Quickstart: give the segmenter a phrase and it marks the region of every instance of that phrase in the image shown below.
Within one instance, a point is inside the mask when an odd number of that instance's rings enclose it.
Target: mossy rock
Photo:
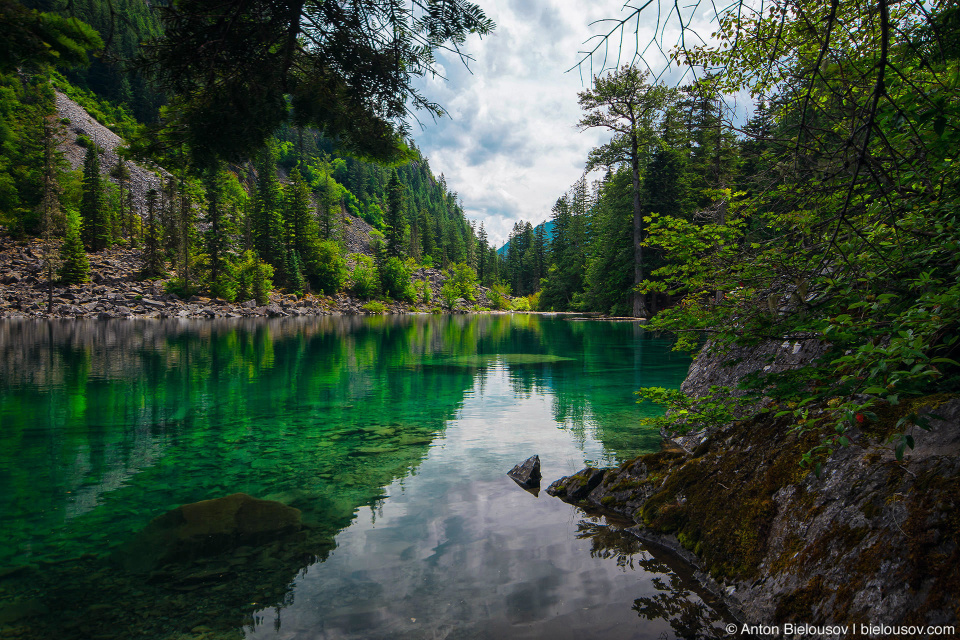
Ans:
[[[243,545],[259,545],[301,529],[301,514],[299,510],[276,501],[257,499],[241,492],[224,497],[183,505],[155,518],[131,540],[118,548],[115,557],[128,570],[136,572],[150,571],[165,564],[193,560],[199,557],[210,556]]]

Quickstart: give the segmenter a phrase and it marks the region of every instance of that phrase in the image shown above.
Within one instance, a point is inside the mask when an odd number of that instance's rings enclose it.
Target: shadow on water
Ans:
[[[484,371],[504,367],[518,399],[549,390],[555,423],[576,438],[597,437],[612,462],[652,447],[657,435],[630,438],[622,429],[639,415],[629,391],[643,384],[677,386],[687,363],[652,363],[646,374],[636,372],[637,359],[664,348],[629,340],[630,327],[600,327],[527,316],[284,319],[280,320],[62,322],[16,321],[0,322],[0,513],[5,529],[0,546],[0,631],[20,638],[241,638],[243,626],[262,626],[264,611],[280,611],[292,603],[294,583],[335,549],[337,534],[352,524],[360,508],[375,514],[388,498],[384,488],[415,474],[462,408],[465,395],[485,380]],[[117,551],[157,516],[181,505],[238,492],[280,502],[302,511],[303,528],[259,545],[241,545],[187,561],[132,574],[116,563]]]

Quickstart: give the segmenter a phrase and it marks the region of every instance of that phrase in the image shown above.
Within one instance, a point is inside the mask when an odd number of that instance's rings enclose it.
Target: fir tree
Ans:
[[[61,283],[68,285],[80,284],[88,281],[90,266],[80,235],[74,225],[68,223],[68,229],[66,237],[61,247],[60,252],[62,261],[58,274]]]
[[[164,263],[162,251],[163,232],[159,217],[157,213],[159,192],[155,189],[151,189],[146,193],[147,215],[146,227],[144,235],[144,261],[141,276],[146,279],[162,276],[164,272]]]
[[[283,272],[286,266],[286,260],[284,240],[285,236],[282,213],[283,209],[283,195],[276,173],[276,157],[272,146],[262,151],[257,168],[257,183],[250,220],[253,247],[261,259],[273,266],[280,275],[280,280],[284,281],[286,276]]]
[[[82,223],[81,237],[86,247],[92,251],[101,251],[110,245],[110,235],[109,212],[106,201],[104,184],[100,172],[99,152],[96,146],[91,144],[87,150],[84,163],[82,198],[80,206],[80,212]]]
[[[406,228],[406,217],[405,213],[407,198],[406,189],[400,182],[396,169],[394,168],[388,186],[388,208],[386,222],[386,249],[389,256],[399,257],[403,256],[403,241]]]

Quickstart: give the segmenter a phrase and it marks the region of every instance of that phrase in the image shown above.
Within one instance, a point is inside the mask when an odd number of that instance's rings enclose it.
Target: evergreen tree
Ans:
[[[163,276],[165,272],[162,247],[163,239],[163,231],[159,215],[157,215],[159,192],[155,189],[151,189],[146,193],[147,214],[146,227],[144,235],[144,259],[141,278],[153,278]]]
[[[79,232],[73,224],[68,224],[68,231],[60,250],[61,264],[58,274],[61,283],[68,285],[80,284],[88,281],[90,266]]]
[[[580,106],[586,113],[578,125],[583,129],[601,127],[614,133],[614,139],[591,152],[588,168],[604,165],[611,166],[628,162],[632,172],[633,198],[634,285],[644,281],[643,239],[643,216],[640,198],[641,166],[646,145],[653,127],[652,120],[674,95],[662,85],[650,85],[646,82],[648,74],[632,66],[625,66],[603,77],[595,78],[594,87],[579,94]],[[648,316],[648,311],[644,295],[638,291],[634,293],[633,313],[635,317]]]
[[[386,222],[386,249],[389,256],[402,257],[404,253],[403,248],[403,242],[406,229],[406,213],[407,195],[405,187],[401,183],[396,169],[394,169],[387,188],[388,204]]]
[[[86,247],[90,250],[95,252],[103,250],[109,246],[111,237],[109,214],[105,194],[105,190],[100,170],[99,152],[95,145],[91,144],[87,149],[84,164],[82,197],[80,207],[80,214],[82,222],[82,229],[81,236]]]
[[[253,201],[253,207],[250,217],[251,231],[253,247],[262,260],[273,266],[281,281],[287,280],[284,271],[287,262],[284,243],[285,236],[282,213],[283,207],[283,194],[276,175],[276,159],[275,150],[271,146],[261,152],[257,168],[256,192]]]
[[[227,205],[224,192],[224,183],[227,175],[223,170],[211,169],[207,173],[205,183],[207,205],[205,219],[208,226],[204,234],[204,245],[209,267],[208,284],[211,295],[228,300],[233,300],[236,294],[236,289],[231,266],[231,256],[233,252],[233,241],[228,222],[226,210]]]

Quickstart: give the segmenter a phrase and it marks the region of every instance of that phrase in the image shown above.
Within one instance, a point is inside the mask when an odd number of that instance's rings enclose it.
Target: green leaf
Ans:
[[[938,137],[942,137],[944,134],[947,121],[945,116],[941,114],[936,119],[934,122],[934,130]]]

